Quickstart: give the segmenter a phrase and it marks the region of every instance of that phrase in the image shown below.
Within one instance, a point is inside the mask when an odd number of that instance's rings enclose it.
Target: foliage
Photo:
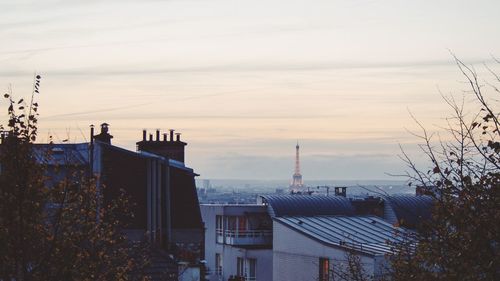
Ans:
[[[356,254],[353,250],[348,250],[345,254],[345,260],[341,261],[335,261],[334,259],[333,267],[330,273],[334,280],[345,281],[352,281],[350,280],[359,281],[370,281],[381,280],[367,273],[361,260],[360,256]]]
[[[43,203],[46,197],[46,191],[40,169],[34,169],[36,163],[31,154],[31,143],[36,137],[37,112],[38,104],[31,102],[27,116],[26,112],[26,102],[22,99],[15,103],[10,93],[6,93],[4,97],[9,100],[8,115],[9,113],[8,132],[2,132],[2,143],[0,161],[1,165],[0,186],[0,232],[0,275],[3,280],[10,280],[10,276],[18,276],[20,280],[26,275],[30,267],[32,255],[38,256],[43,250],[39,242],[44,239],[40,231],[42,227],[41,223],[43,215]],[[39,78],[37,75],[35,82],[35,87],[38,92]],[[22,114],[17,114],[17,110],[22,111]]]
[[[5,94],[8,104],[9,121],[6,127],[2,129],[2,143],[0,147],[0,161],[1,165],[0,178],[0,212],[0,280],[120,280],[143,279],[141,271],[147,262],[146,253],[146,245],[127,241],[121,230],[126,224],[126,218],[131,215],[127,207],[129,203],[124,194],[106,205],[101,195],[103,187],[97,187],[94,179],[89,175],[88,170],[71,167],[71,163],[64,163],[59,167],[50,167],[53,174],[64,175],[61,179],[51,179],[46,176],[48,167],[40,159],[50,159],[50,149],[40,155],[34,151],[37,132],[38,104],[33,100],[39,91],[40,77],[36,75],[31,101],[27,103],[22,99],[15,101],[10,93]]]
[[[417,121],[423,133],[416,135],[424,142],[420,147],[429,160],[430,168],[422,172],[403,150],[403,159],[411,170],[408,174],[412,183],[418,185],[436,199],[432,219],[423,225],[417,238],[419,242],[415,249],[401,244],[399,254],[394,256],[392,263],[393,280],[500,280],[500,132],[499,114],[496,100],[490,96],[500,94],[496,84],[500,83],[499,75],[487,67],[494,78],[494,83],[482,82],[473,68],[468,66],[455,57],[456,63],[467,83],[469,90],[463,101],[459,103],[452,97],[443,97],[453,111],[453,116],[447,118],[448,124],[446,130],[449,137],[431,134]],[[478,110],[470,112],[477,106]]]

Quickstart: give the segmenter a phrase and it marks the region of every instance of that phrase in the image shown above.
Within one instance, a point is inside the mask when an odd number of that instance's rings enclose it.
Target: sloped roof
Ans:
[[[415,227],[424,220],[427,220],[431,218],[432,207],[433,205],[433,201],[432,197],[428,196],[400,195],[396,195],[392,196],[383,197],[385,201],[394,212],[399,222],[402,222],[402,225],[410,227]]]
[[[307,216],[330,215],[354,215],[354,207],[351,205],[350,200],[344,197],[335,196],[313,195],[265,195],[267,196],[262,196],[263,202],[268,204],[269,213],[271,217],[294,216]]]
[[[317,241],[321,242],[330,246],[350,248],[370,255],[381,255],[394,252],[388,242],[402,242],[402,237],[401,233],[406,231],[395,227],[383,220],[375,216],[316,216],[312,217],[302,216],[294,216],[292,217],[277,217],[273,219],[278,222]]]
[[[80,166],[89,164],[89,150],[88,143],[80,143],[70,144],[64,143],[66,144],[36,144],[33,146],[33,150],[36,161],[41,164],[50,165],[75,165]]]

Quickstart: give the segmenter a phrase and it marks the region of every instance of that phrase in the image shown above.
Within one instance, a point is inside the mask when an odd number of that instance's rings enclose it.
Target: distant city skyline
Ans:
[[[363,1],[359,0],[279,1],[184,0],[160,1],[67,1],[53,0],[41,1],[19,0],[0,2],[0,89],[4,92],[11,86],[16,97],[29,94],[34,72],[42,75],[40,102],[40,132],[38,141],[47,141],[50,134],[57,141],[83,142],[88,139],[89,125],[107,122],[115,144],[132,149],[141,138],[142,129],[177,129],[186,143],[186,162],[205,178],[250,179],[288,179],[293,172],[296,139],[301,143],[301,171],[304,181],[320,179],[396,179],[388,174],[401,174],[405,167],[397,155],[401,143],[411,155],[418,155],[417,139],[406,131],[417,131],[409,111],[427,127],[439,131],[448,110],[440,95],[454,93],[460,98],[467,88],[450,54],[450,50],[466,63],[473,64],[483,79],[492,78],[482,64],[487,62],[495,69],[491,56],[500,56],[500,45],[498,17],[500,1]],[[3,99],[0,103],[0,122],[6,121],[6,104]]]

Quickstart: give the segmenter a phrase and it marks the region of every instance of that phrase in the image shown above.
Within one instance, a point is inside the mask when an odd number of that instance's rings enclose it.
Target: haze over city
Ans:
[[[437,129],[445,123],[444,114],[448,110],[440,95],[454,93],[460,97],[465,86],[450,51],[466,63],[475,65],[481,74],[488,75],[482,64],[492,62],[492,55],[499,55],[500,45],[498,18],[499,1],[234,1],[224,0],[194,1],[4,1],[0,2],[0,63],[0,89],[5,92],[11,84],[13,94],[18,97],[30,94],[34,72],[42,75],[39,142],[47,142],[49,134],[57,141],[82,142],[88,140],[88,125],[108,122],[116,145],[134,149],[143,129],[177,129],[189,144],[186,149],[186,162],[205,178],[254,179],[287,179],[293,173],[294,149],[297,139],[301,146],[301,165],[304,181],[322,179],[394,179],[388,173],[401,173],[405,167],[397,156],[400,142],[412,155],[419,140],[406,131],[418,129],[409,112],[428,127]],[[1,112],[2,123],[6,118],[6,112]]]

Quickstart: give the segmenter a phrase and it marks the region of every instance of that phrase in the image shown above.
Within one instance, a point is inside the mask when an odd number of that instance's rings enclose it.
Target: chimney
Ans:
[[[90,143],[93,144],[94,140],[94,126],[92,123],[90,126]]]
[[[143,141],[146,141],[147,139],[147,132],[145,128],[143,131]]]
[[[170,141],[172,141],[173,143],[174,139],[174,131],[176,131],[172,129],[168,130],[170,131]]]
[[[92,123],[90,126],[90,137],[89,156],[89,174],[92,175],[93,173],[94,155],[94,126]]]
[[[169,134],[163,132],[163,141],[161,141],[161,133],[159,129],[156,130],[156,139],[157,140],[153,141],[153,134],[149,134],[149,140],[146,140],[146,130],[143,131],[143,140],[136,143],[138,151],[143,151],[159,155],[169,159],[184,162],[184,156],[185,147],[187,143],[181,141],[180,137],[181,133],[173,133],[176,131],[172,129],[169,130]],[[168,134],[170,136],[168,139]]]
[[[346,197],[346,191],[347,187],[335,187],[335,196]]]
[[[113,136],[109,134],[109,124],[105,123],[102,123],[101,126],[101,130],[100,134],[94,136],[94,139],[104,143],[111,144],[111,140],[113,137]],[[91,127],[91,134],[93,134],[93,127]]]

